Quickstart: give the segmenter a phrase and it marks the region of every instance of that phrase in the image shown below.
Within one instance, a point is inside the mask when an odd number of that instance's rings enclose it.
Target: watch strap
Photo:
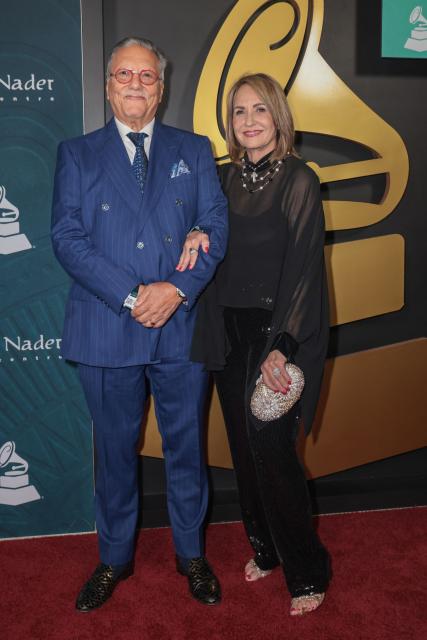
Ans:
[[[187,297],[183,291],[177,287],[176,288],[176,292],[178,296],[181,300],[183,304],[188,304],[188,300]]]

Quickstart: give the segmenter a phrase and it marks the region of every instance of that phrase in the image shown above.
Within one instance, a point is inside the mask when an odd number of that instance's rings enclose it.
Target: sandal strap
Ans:
[[[247,567],[248,566],[255,571],[258,577],[263,578],[271,574],[271,570],[263,570],[257,565],[256,560],[252,558],[248,563]]]
[[[311,593],[313,594],[309,594],[293,597],[292,599],[293,603],[295,601],[301,601],[314,600],[318,602],[322,601],[325,595],[324,593]]]

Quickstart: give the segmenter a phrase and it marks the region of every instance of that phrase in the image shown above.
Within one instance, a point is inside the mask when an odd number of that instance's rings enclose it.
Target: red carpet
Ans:
[[[245,584],[241,569],[251,554],[240,524],[211,525],[207,535],[208,556],[222,582],[224,603],[216,607],[202,606],[188,596],[186,579],[175,573],[170,529],[142,530],[138,544],[135,575],[118,587],[112,599],[101,609],[89,614],[79,614],[73,610],[77,590],[95,566],[97,556],[95,535],[89,535],[0,542],[1,597],[0,602],[0,639],[5,640],[237,640],[268,639],[277,640],[427,640],[427,508],[410,509],[328,516],[318,518],[320,535],[332,554],[334,578],[324,604],[318,611],[301,619],[289,618],[289,598],[283,586],[282,574],[278,569],[269,577],[254,584]]]

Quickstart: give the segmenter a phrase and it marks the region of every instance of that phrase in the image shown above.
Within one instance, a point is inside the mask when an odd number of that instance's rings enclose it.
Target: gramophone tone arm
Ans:
[[[389,169],[386,164],[383,158],[376,158],[368,160],[321,167],[312,161],[307,163],[317,174],[321,183],[325,183],[358,178],[362,176],[375,175],[384,173],[388,173]]]

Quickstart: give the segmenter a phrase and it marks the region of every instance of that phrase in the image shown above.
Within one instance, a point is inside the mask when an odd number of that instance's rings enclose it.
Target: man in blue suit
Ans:
[[[207,377],[200,364],[189,361],[189,351],[194,325],[196,299],[213,275],[224,254],[227,241],[226,203],[220,187],[208,139],[161,124],[154,118],[163,93],[166,59],[150,41],[128,37],[114,47],[107,69],[107,94],[114,117],[103,129],[63,143],[59,146],[53,202],[52,240],[56,256],[73,280],[66,311],[62,348],[64,357],[78,363],[79,373],[93,421],[97,456],[95,501],[100,563],[80,592],[75,605],[79,611],[89,611],[102,605],[111,595],[117,583],[132,574],[138,504],[137,475],[137,448],[148,380],[154,397],[157,420],[162,438],[167,478],[167,493],[178,571],[187,577],[192,595],[206,605],[220,602],[220,586],[204,556],[203,527],[208,497],[202,426]],[[202,252],[193,269],[175,269],[187,234],[193,229],[208,231],[210,239],[209,253]]]

